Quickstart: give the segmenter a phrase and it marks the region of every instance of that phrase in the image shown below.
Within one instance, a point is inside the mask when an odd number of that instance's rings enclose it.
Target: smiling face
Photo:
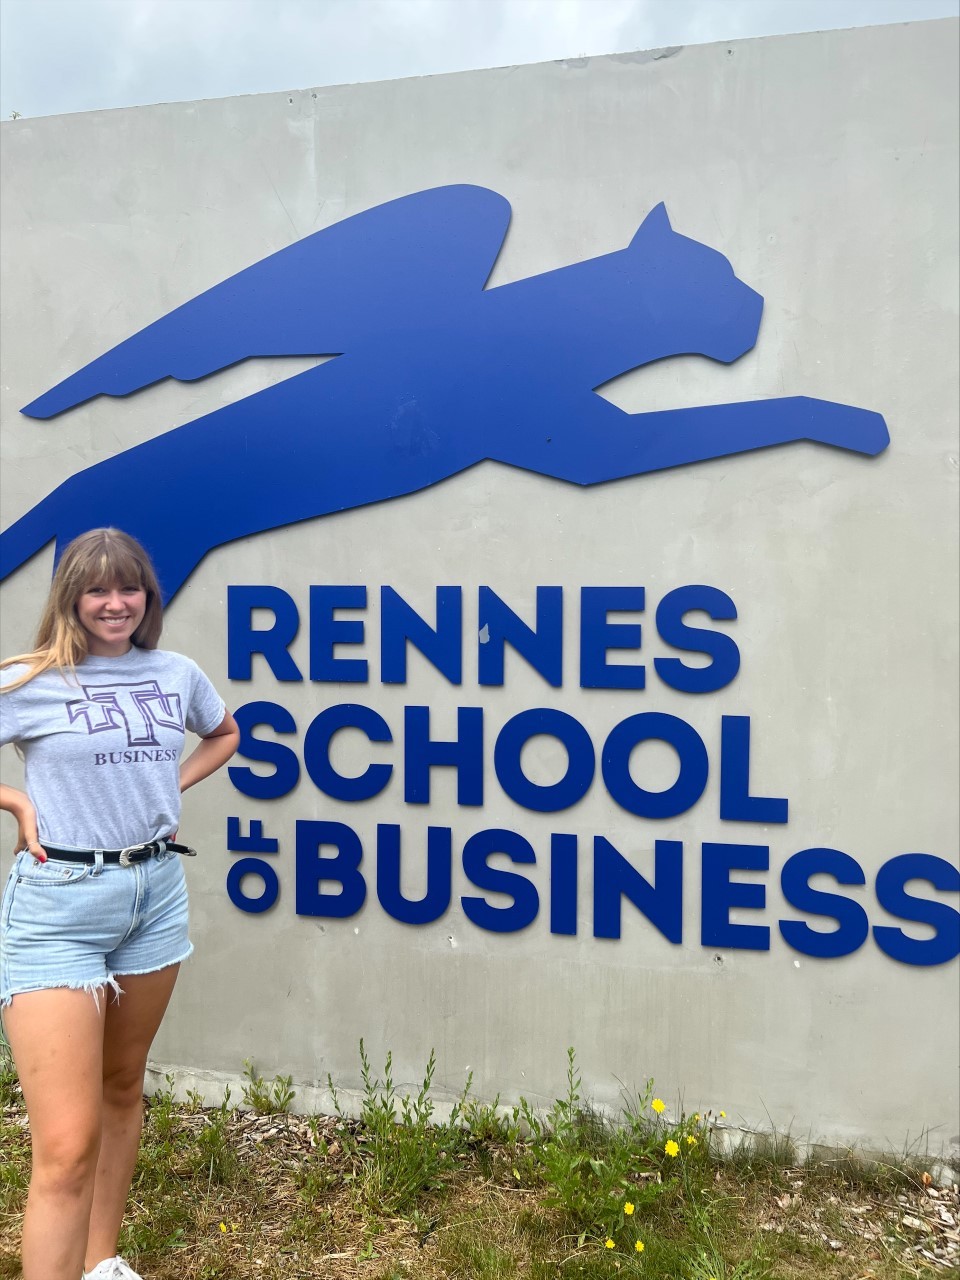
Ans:
[[[87,636],[88,652],[94,656],[110,657],[124,655],[132,646],[132,636],[144,618],[148,595],[140,583],[114,584],[93,583],[84,590],[75,605],[76,615]]]

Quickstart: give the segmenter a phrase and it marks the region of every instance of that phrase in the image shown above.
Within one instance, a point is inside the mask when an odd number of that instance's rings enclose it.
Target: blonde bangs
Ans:
[[[143,620],[131,638],[135,647],[146,649],[156,648],[162,629],[162,605],[159,587],[149,556],[139,543],[122,531],[104,527],[81,535],[68,545],[59,561],[37,632],[34,651],[6,660],[0,666],[25,663],[30,669],[4,688],[12,691],[53,666],[71,674],[88,653],[87,636],[77,617],[75,606],[81,595],[93,586],[115,587],[138,586],[146,592],[146,608]]]
[[[143,560],[116,539],[104,540],[101,545],[92,545],[82,550],[71,564],[69,572],[69,585],[76,588],[75,599],[94,586],[113,587],[137,586],[147,590],[149,585],[144,581]]]

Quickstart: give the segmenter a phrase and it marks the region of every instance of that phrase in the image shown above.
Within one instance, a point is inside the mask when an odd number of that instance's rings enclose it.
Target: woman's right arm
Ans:
[[[0,809],[12,813],[18,822],[18,839],[15,852],[26,850],[40,862],[45,862],[48,858],[38,839],[38,823],[35,809],[25,792],[4,784],[0,784]]]

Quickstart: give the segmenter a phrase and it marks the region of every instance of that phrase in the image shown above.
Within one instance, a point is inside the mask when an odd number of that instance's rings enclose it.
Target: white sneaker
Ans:
[[[121,1257],[117,1256],[102,1261],[89,1273],[84,1273],[83,1280],[143,1280]]]

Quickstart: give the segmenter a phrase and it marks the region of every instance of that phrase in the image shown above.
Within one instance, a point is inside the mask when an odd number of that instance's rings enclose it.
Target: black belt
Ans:
[[[54,860],[88,864],[96,864],[98,853],[102,858],[104,864],[117,864],[124,866],[143,861],[165,852],[169,852],[189,856],[195,856],[196,850],[186,845],[163,840],[156,840],[116,850],[72,849],[43,845],[48,857]]]

